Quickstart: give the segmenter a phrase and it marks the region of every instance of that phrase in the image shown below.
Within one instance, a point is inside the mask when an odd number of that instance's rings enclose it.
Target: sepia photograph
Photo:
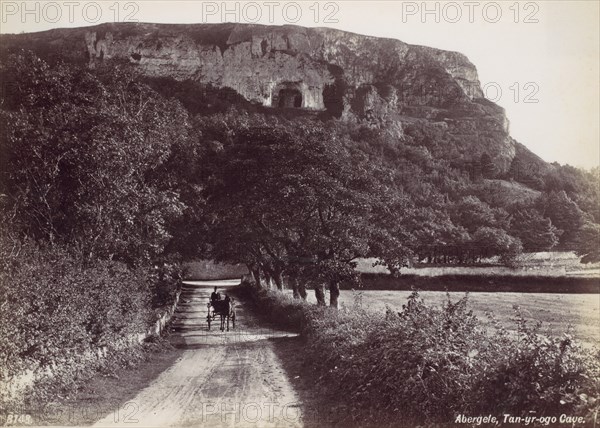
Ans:
[[[403,1],[363,0],[256,1],[152,0],[0,0],[0,426],[21,427],[373,428],[528,427],[600,428],[600,3],[596,0]]]

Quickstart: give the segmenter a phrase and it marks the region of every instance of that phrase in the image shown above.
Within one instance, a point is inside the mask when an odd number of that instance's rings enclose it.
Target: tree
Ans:
[[[574,201],[563,191],[546,193],[541,196],[537,202],[537,206],[542,215],[550,219],[553,225],[563,232],[560,239],[560,244],[565,248],[571,247],[575,232],[583,225],[584,219],[584,214]]]
[[[2,192],[8,196],[12,209],[18,211],[25,233],[37,239],[67,243],[91,260],[95,257],[121,260],[131,264],[150,260],[162,253],[171,236],[169,226],[173,220],[181,215],[182,207],[178,194],[165,184],[161,168],[168,160],[174,145],[187,138],[187,114],[176,101],[165,99],[137,80],[135,75],[118,68],[100,71],[96,74],[69,65],[59,64],[51,67],[31,53],[23,53],[10,57],[0,71],[3,79],[12,79],[19,90],[10,94],[0,115],[3,131],[0,142],[3,155],[10,160],[2,175]]]
[[[589,171],[578,169],[568,165],[553,164],[554,168],[544,176],[545,188],[548,193],[553,192],[559,192],[564,190],[569,197],[586,213],[592,216],[594,222],[600,222],[600,188],[598,184],[600,181],[600,167],[593,168]]]
[[[505,264],[510,265],[516,262],[522,251],[522,245],[520,240],[511,236],[501,229],[486,227],[481,227],[473,234],[470,246],[474,251],[476,258],[488,258],[494,256],[500,256],[501,261]]]
[[[510,234],[520,239],[523,245],[523,249],[530,252],[541,251],[548,251],[557,245],[559,241],[560,231],[554,226],[549,218],[545,218],[540,215],[538,211],[531,209],[519,209],[513,215],[511,221]]]
[[[497,169],[491,158],[488,153],[482,153],[480,160],[480,165],[482,176],[489,179],[494,178],[497,174]]]
[[[464,261],[463,252],[464,246],[470,240],[469,233],[461,226],[456,226],[451,220],[446,212],[429,207],[422,207],[409,210],[403,221],[406,229],[413,232],[403,238],[403,242],[412,249],[418,261],[424,260],[428,263],[460,263]]]
[[[498,208],[492,208],[474,196],[467,196],[462,198],[458,202],[454,203],[449,206],[449,213],[452,220],[456,225],[461,225],[471,233],[482,227],[499,228],[506,229],[508,225],[508,214],[504,209]]]
[[[362,153],[348,149],[335,131],[310,121],[291,122],[274,120],[266,127],[262,118],[250,117],[255,124],[248,127],[230,128],[219,137],[224,149],[206,160],[207,183],[206,200],[210,202],[211,254],[219,260],[246,264],[267,273],[281,287],[284,274],[307,276],[318,284],[327,283],[330,291],[330,305],[337,308],[340,283],[358,281],[353,260],[374,253],[392,263],[403,263],[403,247],[391,232],[392,219],[402,215],[403,203],[377,177],[385,174],[370,164]],[[215,121],[207,121],[203,134],[214,136]],[[317,285],[317,296],[321,304],[322,295]]]
[[[595,223],[585,222],[584,224],[576,234],[574,239],[575,245],[575,253],[581,257],[581,263],[594,263],[600,261],[600,225]]]

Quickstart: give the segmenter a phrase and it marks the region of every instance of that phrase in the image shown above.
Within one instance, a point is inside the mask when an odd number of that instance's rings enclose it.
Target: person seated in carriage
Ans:
[[[214,303],[215,301],[219,301],[221,300],[221,296],[219,292],[218,293],[217,288],[215,285],[213,293],[211,295],[211,299],[210,297],[211,303]]]

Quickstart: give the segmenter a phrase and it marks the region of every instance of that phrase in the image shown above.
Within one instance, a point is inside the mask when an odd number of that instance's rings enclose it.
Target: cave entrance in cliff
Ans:
[[[272,91],[272,95],[271,106],[278,108],[291,108],[298,109],[303,108],[305,100],[304,100],[300,82],[281,82],[275,86]]]
[[[277,106],[280,108],[302,108],[302,93],[297,89],[285,88],[279,90]]]

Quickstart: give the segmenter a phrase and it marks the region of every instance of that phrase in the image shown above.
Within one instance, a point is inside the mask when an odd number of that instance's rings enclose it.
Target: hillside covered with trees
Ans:
[[[7,57],[2,64],[2,80],[11,83],[2,100],[2,205],[5,248],[11,249],[23,242],[47,248],[61,246],[86,263],[104,259],[134,267],[200,257],[246,265],[258,276],[259,271],[281,286],[283,275],[335,287],[339,282],[356,280],[352,261],[359,257],[378,257],[394,271],[412,263],[472,264],[495,255],[510,266],[523,251],[543,251],[557,248],[578,250],[584,261],[597,261],[598,213],[598,170],[587,172],[569,166],[551,165],[544,175],[523,178],[516,167],[501,175],[485,154],[478,163],[458,163],[431,155],[439,144],[434,128],[425,122],[407,125],[402,138],[362,121],[349,122],[286,111],[258,111],[243,104],[223,102],[216,112],[197,114],[183,106],[179,99],[153,90],[155,83],[122,64],[111,64],[92,70],[61,62],[50,65],[30,52],[22,51]]]
[[[357,258],[375,257],[395,272],[415,263],[466,265],[495,257],[508,266],[516,265],[523,251],[575,250],[585,262],[599,261],[600,213],[599,170],[585,171],[555,163],[533,171],[516,155],[508,168],[499,167],[487,152],[473,159],[441,153],[460,146],[459,138],[426,119],[403,121],[401,130],[357,116],[351,119],[290,108],[259,107],[222,88],[208,93],[195,82],[171,80],[149,76],[119,59],[89,66],[16,49],[4,52],[0,62],[0,80],[5,83],[0,104],[0,303],[13,309],[0,312],[1,365],[14,374],[35,362],[46,364],[119,337],[155,319],[157,311],[172,302],[181,279],[181,262],[201,258],[246,265],[259,283],[272,278],[280,289],[287,285],[298,299],[314,288],[319,303],[326,305],[324,287],[330,289],[331,306],[337,307],[340,284],[360,281],[354,267]]]

